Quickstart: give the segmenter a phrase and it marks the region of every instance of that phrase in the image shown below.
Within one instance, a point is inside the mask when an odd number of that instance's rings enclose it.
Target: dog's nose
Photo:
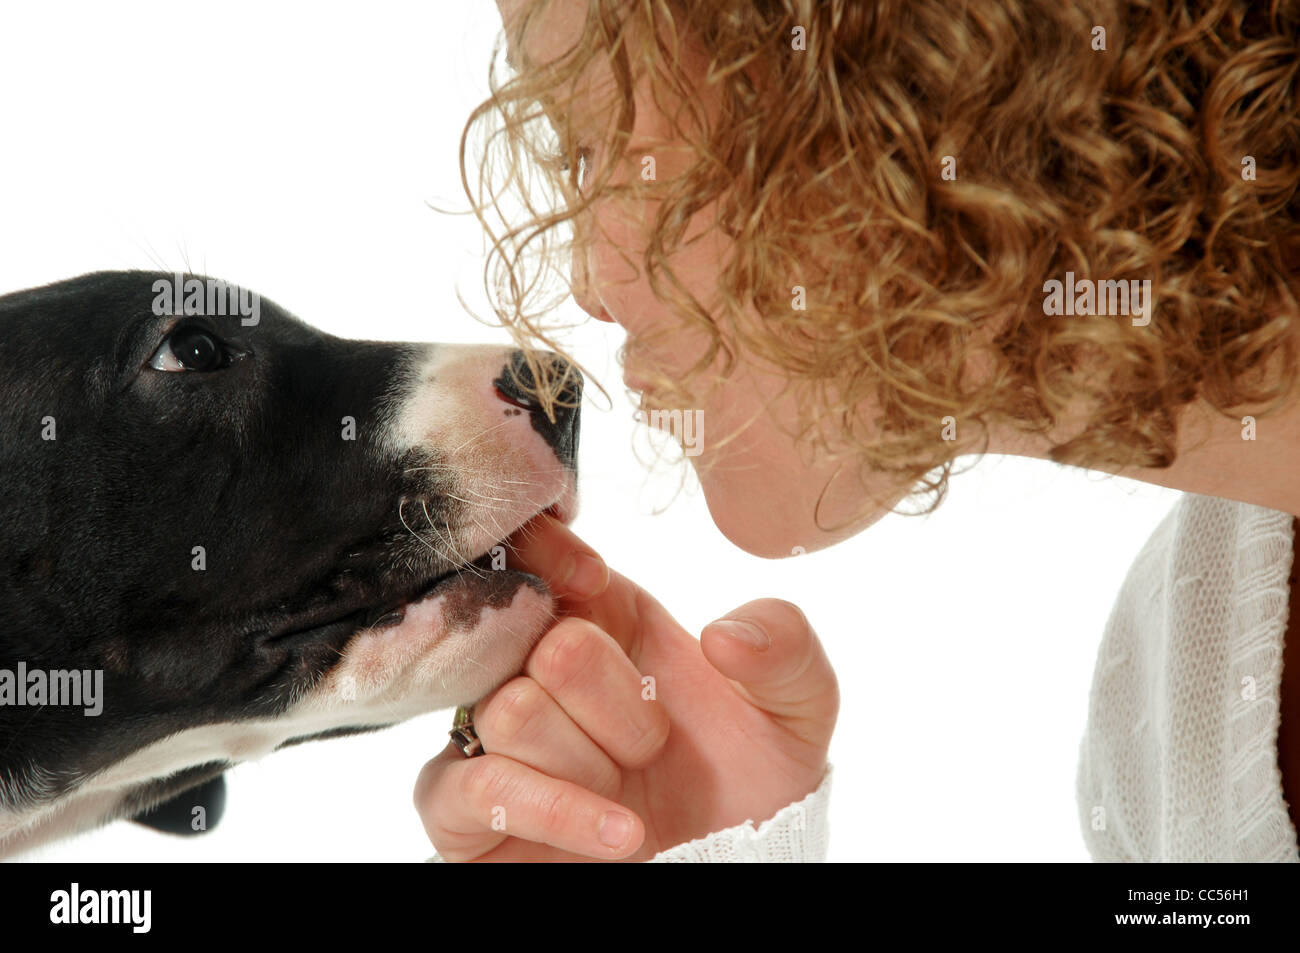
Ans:
[[[576,470],[576,460],[583,379],[577,367],[554,352],[542,351],[534,352],[535,359],[546,368],[550,380],[562,382],[552,403],[553,419],[548,416],[537,396],[538,385],[523,350],[515,350],[494,384],[501,400],[528,411],[533,427],[553,449],[558,460],[568,468]]]

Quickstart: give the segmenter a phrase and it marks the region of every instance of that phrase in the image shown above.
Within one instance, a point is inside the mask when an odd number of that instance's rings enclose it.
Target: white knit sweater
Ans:
[[[805,798],[782,809],[755,829],[751,820],[746,820],[742,825],[724,830],[659,853],[650,862],[821,862],[825,860],[829,839],[828,815],[832,768],[828,764],[819,787]]]
[[[1297,861],[1297,839],[1283,795],[1277,757],[1282,646],[1288,619],[1293,536],[1291,514],[1233,501],[1186,494],[1150,537],[1131,568],[1112,611],[1098,654],[1077,778],[1078,809],[1085,842],[1095,861]]]

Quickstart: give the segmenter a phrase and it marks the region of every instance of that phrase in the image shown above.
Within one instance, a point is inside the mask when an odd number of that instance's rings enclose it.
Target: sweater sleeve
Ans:
[[[1163,520],[1138,555],[1120,591],[1099,646],[1076,780],[1078,817],[1084,841],[1094,860],[1109,862],[1298,862],[1296,832],[1289,815],[1278,762],[1282,659],[1292,593],[1289,581],[1294,541],[1292,514],[1225,499],[1186,493]]]
[[[832,769],[828,764],[819,787],[803,799],[785,807],[755,828],[750,818],[741,825],[723,830],[661,852],[651,859],[650,863],[689,863],[754,862],[763,863],[824,862],[829,841],[829,803]]]
[[[824,862],[829,841],[829,804],[832,770],[829,762],[819,787],[800,801],[788,805],[755,828],[751,818],[738,826],[719,831],[661,852],[651,859],[649,863],[794,862]],[[428,862],[444,862],[436,853]]]

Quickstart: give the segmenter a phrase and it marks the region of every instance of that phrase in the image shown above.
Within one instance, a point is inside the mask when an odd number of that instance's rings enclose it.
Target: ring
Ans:
[[[472,707],[459,706],[456,710],[453,722],[453,727],[449,733],[450,738],[460,749],[465,757],[481,756],[485,753],[481,742],[475,730],[472,719]]]

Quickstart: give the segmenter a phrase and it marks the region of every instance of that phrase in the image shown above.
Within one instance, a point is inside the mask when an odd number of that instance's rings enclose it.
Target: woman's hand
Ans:
[[[452,744],[424,767],[416,784],[415,803],[435,849],[447,861],[647,860],[663,850],[752,819],[757,823],[812,792],[821,782],[839,705],[838,685],[828,659],[803,614],[790,603],[769,598],[750,602],[705,628],[698,642],[641,588],[606,567],[596,554],[557,520],[541,515],[516,535],[513,566],[542,576],[559,597],[561,618],[542,638],[526,662],[525,672],[476,705],[473,722],[487,754],[468,759]]]

